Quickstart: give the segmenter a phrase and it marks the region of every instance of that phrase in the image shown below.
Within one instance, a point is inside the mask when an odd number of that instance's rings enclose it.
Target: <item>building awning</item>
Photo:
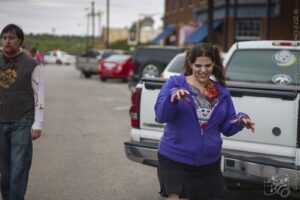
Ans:
[[[153,39],[149,41],[150,43],[154,44],[158,43],[163,39],[164,39],[168,36],[169,36],[171,32],[174,32],[172,31],[176,28],[176,24],[171,24],[167,26],[166,26],[160,34],[158,35]]]
[[[185,42],[187,44],[193,44],[198,43],[202,41],[207,37],[208,33],[208,25],[209,24],[205,23],[197,29],[196,28],[195,32],[190,35],[191,36],[187,38]],[[213,28],[215,29],[219,27],[222,23],[222,20],[214,20],[213,24]]]

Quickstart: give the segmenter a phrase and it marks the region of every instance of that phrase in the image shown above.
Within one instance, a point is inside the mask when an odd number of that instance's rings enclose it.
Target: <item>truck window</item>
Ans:
[[[178,73],[183,73],[184,71],[184,66],[185,54],[180,54],[178,55],[171,60],[167,67],[168,67],[169,71],[168,69],[169,72]]]
[[[299,75],[300,61],[300,51],[292,50],[288,50],[274,49],[270,50],[262,49],[263,50],[257,49],[253,50],[239,50],[235,52],[227,64],[226,69],[226,76],[227,80],[248,82],[278,84],[284,85],[299,84],[300,79]]]

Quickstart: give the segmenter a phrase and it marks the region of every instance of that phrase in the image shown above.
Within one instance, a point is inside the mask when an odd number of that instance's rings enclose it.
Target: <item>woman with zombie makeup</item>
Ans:
[[[160,123],[166,123],[163,136],[161,137],[158,150],[158,157],[159,163],[158,174],[161,190],[160,192],[163,197],[174,200],[182,198],[187,198],[191,200],[209,200],[224,199],[226,191],[225,185],[220,170],[221,151],[222,145],[221,133],[226,136],[232,136],[241,130],[245,127],[254,131],[254,124],[245,113],[236,114],[234,106],[229,92],[226,88],[225,79],[225,73],[224,69],[218,48],[209,44],[202,43],[195,45],[187,52],[185,60],[185,74],[171,77],[164,85],[159,93],[155,107],[156,121]]]

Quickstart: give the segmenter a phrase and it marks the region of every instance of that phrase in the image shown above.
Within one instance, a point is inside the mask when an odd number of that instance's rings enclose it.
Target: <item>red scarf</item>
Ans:
[[[210,99],[214,98],[218,96],[218,93],[216,88],[214,84],[210,81],[206,84],[206,85],[203,90],[203,95],[209,99]]]

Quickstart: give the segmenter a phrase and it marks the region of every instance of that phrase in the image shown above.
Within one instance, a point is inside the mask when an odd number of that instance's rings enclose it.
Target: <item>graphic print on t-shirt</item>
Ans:
[[[0,69],[0,88],[5,89],[11,88],[9,87],[14,84],[16,80],[17,76],[16,70],[14,69],[9,68],[5,69]]]
[[[201,107],[200,105],[200,107],[196,109],[198,119],[200,124],[202,128],[205,128],[208,121],[211,115],[212,111],[212,109],[207,107]]]
[[[190,86],[190,90],[196,95],[193,95],[193,99],[195,104],[196,110],[197,115],[199,123],[201,127],[201,128],[205,128],[208,121],[211,115],[213,110],[217,103],[217,97],[211,98],[209,98],[204,95],[196,88],[191,85],[188,86]]]
[[[7,89],[11,87],[16,81],[17,77],[17,74],[15,62],[14,60],[3,58],[5,59],[1,59],[0,64],[0,89]]]

